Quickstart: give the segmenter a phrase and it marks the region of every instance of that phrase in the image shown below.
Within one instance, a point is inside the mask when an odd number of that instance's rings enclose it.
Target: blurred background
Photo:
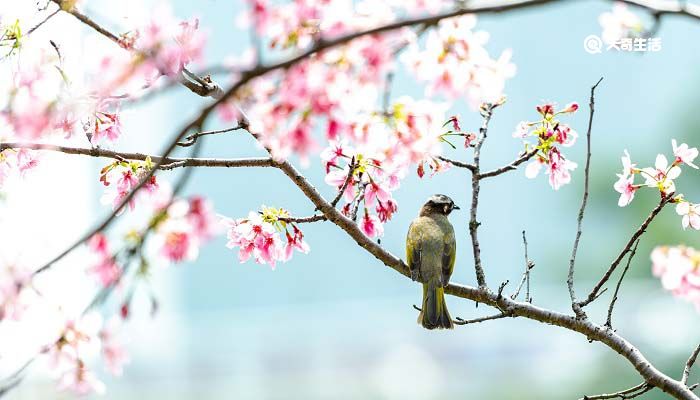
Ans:
[[[236,252],[226,249],[224,234],[203,248],[198,261],[155,272],[151,288],[161,304],[157,315],[150,317],[147,291],[136,292],[133,317],[124,328],[131,360],[120,379],[106,378],[108,399],[452,399],[567,399],[620,390],[641,382],[629,363],[602,345],[565,330],[522,319],[502,319],[436,333],[419,328],[412,304],[420,304],[420,287],[380,264],[329,222],[303,226],[311,251],[273,269],[252,263],[239,264]],[[510,162],[522,145],[510,135],[519,121],[535,117],[534,106],[544,101],[581,103],[581,110],[567,121],[583,135],[587,125],[589,88],[601,77],[605,77],[597,92],[593,134],[592,187],[577,264],[577,291],[585,294],[657,202],[655,193],[641,191],[630,207],[618,208],[614,183],[624,148],[640,166],[652,165],[657,153],[671,154],[671,138],[700,147],[696,66],[700,61],[700,23],[680,17],[665,17],[657,35],[663,40],[660,53],[584,52],[583,38],[601,31],[597,16],[613,7],[610,1],[565,2],[479,18],[478,27],[491,33],[488,49],[494,54],[511,47],[518,72],[505,86],[509,101],[495,113],[481,159],[486,170]],[[509,278],[508,293],[524,271],[521,232],[527,230],[530,257],[536,264],[531,277],[534,304],[570,313],[565,281],[582,189],[585,148],[583,139],[566,154],[579,164],[571,183],[554,193],[542,176],[529,181],[520,170],[483,183],[480,209],[482,256],[489,283],[493,286]],[[621,292],[613,322],[617,331],[635,344],[661,370],[677,379],[690,352],[700,341],[698,312],[691,305],[675,299],[651,276],[649,254],[654,245],[681,243],[698,247],[698,232],[681,230],[680,219],[669,206],[653,224],[642,241]],[[107,210],[97,202],[102,190],[96,176],[104,161],[50,158],[63,163],[74,179],[56,183],[56,172],[39,171],[34,179],[44,184],[18,197],[42,206],[40,213],[12,209],[13,216],[28,225],[26,234],[44,236],[43,258],[73,240]],[[285,207],[295,215],[311,215],[313,207],[280,171],[266,169],[197,169],[186,192],[207,194],[221,215],[237,218],[264,205]],[[168,135],[207,102],[179,87],[129,110],[120,149],[157,152]],[[403,256],[405,232],[424,200],[433,193],[446,193],[460,205],[469,205],[469,175],[456,169],[429,179],[410,175],[395,194],[400,212],[387,224],[382,243],[392,253]],[[243,2],[174,0],[175,15],[182,18],[198,15],[202,26],[210,31],[206,65],[243,52],[250,42],[246,31],[235,28]],[[202,154],[213,158],[263,155],[245,134],[207,137]],[[458,257],[453,282],[475,285],[468,234],[468,211],[452,214],[458,237]],[[31,368],[25,382],[6,396],[12,400],[71,397],[57,392],[40,365]],[[132,2],[89,1],[84,12],[118,31],[121,14]],[[466,319],[493,313],[468,301],[447,297],[451,314]],[[677,186],[689,198],[699,198],[700,174],[686,168]],[[477,130],[481,117],[460,100],[450,112],[460,115],[464,130]],[[395,81],[394,96],[422,96],[422,88],[400,73]],[[323,183],[323,170],[317,158],[303,172],[328,197],[333,189]],[[589,316],[602,323],[610,296],[608,292],[590,309]],[[69,278],[62,278],[61,289],[75,293],[85,288]],[[84,31],[77,21],[69,20],[77,39]],[[465,159],[465,151],[447,150],[449,157]],[[666,398],[658,389],[642,398]],[[222,122],[212,118],[209,129],[224,127]],[[3,330],[6,347],[13,337]]]

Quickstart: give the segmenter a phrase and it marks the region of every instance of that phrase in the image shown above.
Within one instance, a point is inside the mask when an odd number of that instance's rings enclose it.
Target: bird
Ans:
[[[407,260],[412,280],[421,282],[423,286],[423,297],[421,310],[418,317],[418,323],[427,329],[453,329],[453,322],[447,309],[444,297],[444,288],[448,283],[453,271],[456,257],[456,246],[454,228],[447,218],[452,211],[460,209],[449,196],[441,194],[435,194],[429,198],[420,210],[419,216],[414,219],[409,227],[406,242]]]

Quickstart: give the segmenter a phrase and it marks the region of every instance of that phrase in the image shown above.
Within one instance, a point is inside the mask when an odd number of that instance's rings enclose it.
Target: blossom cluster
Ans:
[[[496,59],[492,59],[485,47],[489,37],[488,33],[481,31],[474,31],[476,24],[476,15],[467,15],[440,21],[437,28],[428,32],[424,49],[414,42],[403,56],[403,60],[419,81],[427,83],[426,91],[428,95],[440,93],[452,98],[467,95],[470,104],[475,108],[482,103],[495,103],[502,97],[506,80],[514,76],[516,69],[514,64],[510,62],[511,56],[510,50],[506,50]]]
[[[116,334],[118,322],[114,319],[103,325],[101,315],[94,313],[90,313],[78,319],[68,319],[55,340],[43,350],[49,360],[49,364],[53,370],[58,372],[58,389],[70,391],[77,395],[87,395],[93,393],[102,394],[105,390],[105,386],[87,366],[85,356],[92,353],[95,349],[99,348],[107,371],[117,376],[121,375],[124,364],[129,361],[128,356]]]
[[[116,161],[105,166],[100,172],[100,180],[107,189],[102,198],[103,204],[111,204],[115,210],[122,202],[148,173],[153,169],[153,163],[149,157],[144,161]],[[158,190],[158,183],[155,175],[152,175],[144,185],[143,190],[138,194],[148,193],[152,194]],[[134,210],[136,202],[134,196],[128,202],[129,209]]]
[[[252,257],[258,264],[268,264],[274,269],[277,262],[285,262],[292,258],[294,250],[307,254],[310,249],[304,238],[303,233],[285,209],[262,206],[261,212],[250,212],[247,218],[242,218],[234,220],[229,218],[223,218],[223,222],[227,228],[228,242],[226,246],[231,249],[239,248],[238,257],[241,264],[247,261]]]
[[[34,152],[27,149],[7,149],[0,152],[0,189],[4,186],[5,182],[12,177],[24,177],[27,172],[37,166],[39,162]]]
[[[660,278],[663,288],[673,293],[673,295],[690,302],[700,311],[700,252],[692,247],[680,246],[659,246],[654,249],[651,254],[652,268],[653,275]]]
[[[636,191],[642,188],[656,188],[662,197],[674,196],[670,201],[676,204],[676,213],[682,216],[682,225],[685,230],[688,226],[700,231],[700,206],[685,199],[683,195],[676,193],[676,186],[674,180],[678,178],[682,171],[682,166],[688,166],[699,169],[693,162],[697,157],[699,153],[697,148],[691,148],[685,143],[678,145],[676,140],[672,138],[673,160],[670,164],[665,155],[658,153],[654,167],[637,168],[637,164],[633,163],[627,149],[621,158],[623,169],[622,173],[617,174],[618,179],[613,186],[620,195],[617,205],[624,207],[631,203],[635,196]],[[644,183],[635,183],[635,178],[638,174],[644,179]]]
[[[536,178],[543,166],[546,168],[546,173],[549,177],[550,186],[556,191],[563,185],[570,183],[571,179],[571,173],[578,165],[569,160],[562,154],[560,147],[572,147],[578,136],[577,132],[557,119],[558,115],[575,113],[578,108],[578,103],[570,103],[562,109],[557,111],[551,102],[535,107],[541,119],[533,122],[524,121],[520,122],[513,133],[513,137],[522,138],[526,145],[526,151],[535,151],[534,160],[530,162],[526,168],[525,173],[528,178]],[[536,142],[534,146],[526,140],[535,137]]]
[[[639,16],[629,10],[626,4],[617,1],[613,6],[612,10],[601,14],[598,19],[602,29],[602,40],[607,44],[612,45],[616,43],[621,39],[631,39],[644,37],[645,31],[644,26]]]

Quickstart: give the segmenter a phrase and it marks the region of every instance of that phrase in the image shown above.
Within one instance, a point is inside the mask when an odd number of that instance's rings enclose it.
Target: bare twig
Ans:
[[[485,317],[482,317],[466,320],[458,317],[452,322],[456,325],[465,325],[479,323],[491,320],[501,319],[504,318],[509,317],[512,315],[503,312]]]
[[[589,396],[585,396],[580,400],[593,400],[616,399],[631,399],[639,396],[649,391],[655,387],[645,382],[631,388],[608,394],[604,394]]]
[[[577,230],[572,251],[567,278],[567,285],[573,310],[578,318],[585,318],[585,314],[577,301],[574,286],[574,280],[575,262],[580,239],[582,232],[582,223],[589,194],[590,168],[591,150],[591,132],[595,107],[595,90],[602,81],[602,76],[597,83],[591,87],[590,92],[589,107],[590,111],[589,114],[588,127],[586,137],[587,141],[586,152],[586,160],[584,178],[584,191],[580,209],[578,214],[577,223]]]
[[[27,36],[31,34],[46,23],[48,21],[56,15],[61,11],[60,7],[51,13],[40,22],[36,25],[29,29],[25,35],[23,36]]]
[[[289,223],[311,223],[321,221],[325,221],[328,219],[322,214],[311,215],[313,216],[303,217],[299,217],[279,218],[280,222],[281,221]]]
[[[530,295],[530,270],[536,265],[528,258],[528,245],[526,237],[526,233],[523,229],[522,233],[522,237],[524,246],[525,270],[522,277],[520,282],[515,291],[511,296],[513,300],[517,299],[524,284],[527,283],[525,299],[526,302],[531,302]]]
[[[509,171],[515,170],[521,164],[527,161],[533,157],[538,151],[538,149],[534,149],[530,151],[523,154],[509,164],[499,168],[480,174],[479,177],[481,179],[487,178],[494,177]]]
[[[633,245],[646,230],[650,224],[668,202],[673,199],[673,193],[671,193],[661,199],[658,205],[654,208],[641,225],[634,233],[625,246],[615,259],[610,266],[585,299],[577,303],[582,307],[588,305],[597,298],[602,293],[599,293],[601,289],[609,279],[626,254],[630,251]]]
[[[197,139],[203,136],[220,134],[234,131],[244,129],[246,128],[246,124],[240,123],[233,127],[223,129],[206,131],[196,133],[189,135],[182,142],[178,142],[178,146],[187,147],[191,146],[196,143]]]
[[[686,384],[689,378],[690,373],[691,369],[696,361],[697,358],[700,353],[700,345],[698,345],[692,353],[686,363],[684,369],[681,381],[681,383]]]
[[[450,163],[454,166],[467,169],[473,172],[476,168],[474,164],[467,163],[447,158],[448,157],[439,156],[438,159],[444,162]]]
[[[348,169],[348,173],[335,198],[331,202],[331,206],[335,207],[341,199],[345,191],[352,180],[355,170],[357,167],[354,155],[349,164]]]
[[[477,139],[474,150],[474,168],[472,176],[472,198],[470,212],[469,230],[472,243],[474,265],[478,286],[484,289],[487,285],[485,275],[482,265],[480,251],[480,245],[478,239],[478,228],[480,224],[477,220],[477,212],[480,188],[480,157],[482,147],[487,137],[489,123],[493,113],[496,104],[483,104],[481,108],[483,119],[479,137]]]
[[[640,239],[638,239],[629,255],[628,260],[624,269],[618,281],[612,298],[608,310],[607,318],[605,326],[612,329],[612,322],[611,322],[614,306],[618,298],[618,295],[621,284],[631,264],[631,262],[635,254],[640,241]]]

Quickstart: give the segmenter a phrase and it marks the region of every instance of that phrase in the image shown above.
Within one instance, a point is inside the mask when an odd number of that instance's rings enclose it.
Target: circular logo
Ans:
[[[584,50],[590,54],[598,54],[602,52],[603,43],[600,37],[596,35],[589,35],[584,39],[583,44]]]

